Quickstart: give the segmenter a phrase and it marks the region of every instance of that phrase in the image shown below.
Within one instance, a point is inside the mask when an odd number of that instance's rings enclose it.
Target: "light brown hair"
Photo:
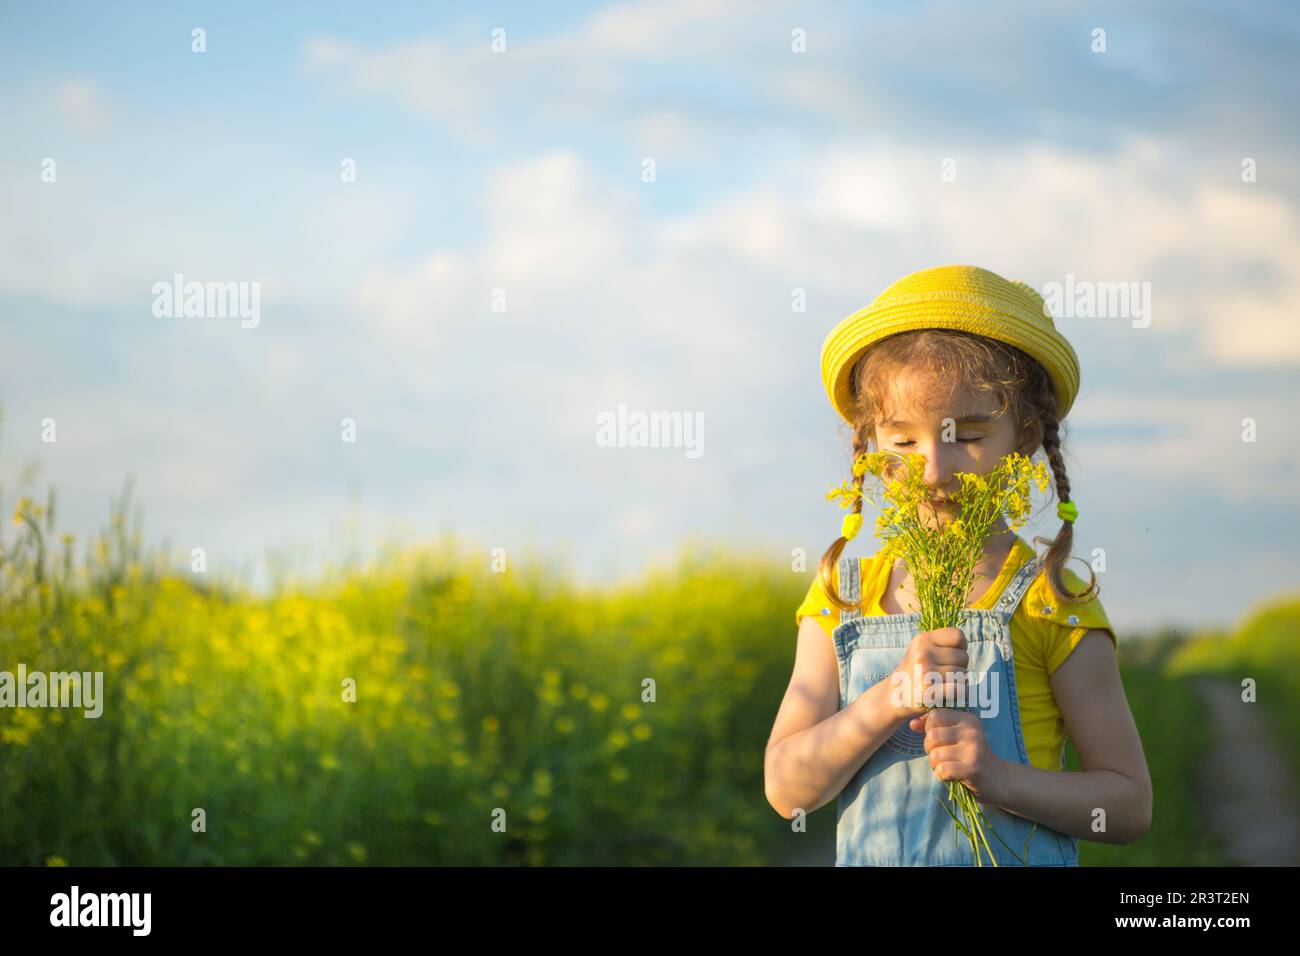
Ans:
[[[1040,363],[1015,346],[972,333],[945,329],[927,329],[896,334],[880,341],[857,359],[852,374],[853,459],[868,451],[887,401],[889,385],[901,370],[919,371],[939,382],[964,382],[972,391],[993,393],[998,403],[995,415],[1010,414],[1018,438],[1017,449],[1030,458],[1041,446],[1051,469],[1058,501],[1069,502],[1070,486],[1061,452],[1060,424],[1057,418],[1057,397],[1050,376]],[[1064,520],[1054,540],[1035,536],[1033,542],[1049,544],[1044,561],[1049,586],[1059,601],[1074,603],[1086,602],[1099,591],[1094,571],[1089,566],[1090,584],[1083,592],[1072,592],[1066,585],[1062,571],[1072,552],[1073,524]],[[829,547],[819,562],[819,579],[831,603],[844,610],[857,609],[840,597],[831,573],[848,542],[842,535]],[[861,491],[865,475],[852,478],[854,490]],[[862,497],[857,498],[851,513],[862,513]]]

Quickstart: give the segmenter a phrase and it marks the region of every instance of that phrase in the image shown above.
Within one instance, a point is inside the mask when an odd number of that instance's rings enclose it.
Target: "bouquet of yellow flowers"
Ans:
[[[827,498],[855,511],[846,517],[855,532],[861,521],[861,500],[866,496],[881,511],[876,524],[877,536],[883,540],[882,560],[903,559],[914,582],[921,616],[920,631],[956,626],[973,581],[974,570],[995,523],[1004,515],[1012,530],[1023,526],[1030,512],[1030,481],[1045,493],[1050,477],[1045,464],[1034,464],[1022,454],[1006,455],[988,475],[956,474],[962,488],[951,496],[960,509],[961,516],[942,522],[931,491],[923,478],[926,456],[915,453],[874,452],[860,455],[853,464],[854,479],[829,490]],[[969,839],[977,864],[982,866],[981,845],[996,866],[984,829],[993,832],[972,791],[962,781],[950,781],[948,797],[958,812],[943,804],[955,822],[954,841],[959,830]],[[869,472],[882,484],[885,501],[880,502],[853,486]]]

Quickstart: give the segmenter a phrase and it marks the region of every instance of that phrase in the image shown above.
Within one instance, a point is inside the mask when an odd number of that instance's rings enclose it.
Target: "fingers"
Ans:
[[[979,715],[968,710],[941,705],[932,708],[930,712],[934,716],[928,725],[931,729],[938,727],[959,727],[967,723],[982,731],[982,726]]]
[[[976,761],[968,747],[961,744],[948,743],[936,746],[927,746],[928,762],[932,769],[944,779],[968,779],[977,772]]]
[[[924,680],[922,685],[927,695],[926,702],[932,706],[942,707],[945,703],[950,703],[958,700],[959,688],[964,695],[969,695],[969,689],[966,677],[967,672],[960,668],[952,668],[942,667],[933,672],[942,675],[942,679],[934,679]]]
[[[926,656],[929,662],[935,665],[950,666],[965,668],[969,662],[969,654],[964,648],[938,647],[933,647],[928,650]]]
[[[928,760],[931,767],[936,769],[944,763],[961,763],[965,756],[957,746],[952,744],[946,744],[941,746],[926,749],[929,755]]]
[[[967,706],[970,690],[962,672],[958,671],[956,676],[948,674],[939,679],[933,678],[919,680],[914,684],[908,676],[900,674],[895,677],[896,685],[892,692],[899,701],[906,702],[908,709],[923,707],[930,709],[953,709]],[[945,715],[937,718],[937,722],[946,724],[954,722],[954,717]],[[914,713],[908,719],[914,719],[923,715]]]
[[[936,764],[932,756],[931,765],[937,777],[942,780],[949,781],[958,781],[971,779],[975,773],[974,766],[968,761],[953,760],[941,761]]]
[[[941,707],[934,707],[925,713],[909,719],[908,724],[910,729],[919,732],[937,733],[941,731],[960,734],[963,725],[971,722],[972,718],[978,723],[979,717],[967,711]]]
[[[967,642],[964,635],[958,627],[946,627],[933,630],[929,632],[933,644],[945,647],[960,647],[964,648]]]
[[[939,663],[931,661],[920,660],[913,662],[911,669],[904,669],[897,672],[905,676],[901,679],[915,680],[918,686],[925,686],[930,682],[936,682],[941,680],[944,684],[956,682],[964,682],[969,671],[965,665],[953,663]]]
[[[923,744],[926,753],[960,742],[962,735],[962,729],[957,726],[930,726],[925,732],[925,738]]]

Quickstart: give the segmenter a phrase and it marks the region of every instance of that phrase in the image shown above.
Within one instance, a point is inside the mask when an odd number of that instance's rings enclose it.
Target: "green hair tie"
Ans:
[[[1076,521],[1079,514],[1077,504],[1073,501],[1058,503],[1057,513],[1059,517],[1066,521],[1071,522]]]

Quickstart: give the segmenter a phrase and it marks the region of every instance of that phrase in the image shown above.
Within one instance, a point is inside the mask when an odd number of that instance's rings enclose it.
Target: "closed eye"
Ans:
[[[957,441],[967,443],[974,443],[980,441],[984,436],[979,437],[965,438],[958,438]],[[898,447],[906,447],[915,444],[911,441],[907,441],[905,442],[894,442],[893,444]]]

